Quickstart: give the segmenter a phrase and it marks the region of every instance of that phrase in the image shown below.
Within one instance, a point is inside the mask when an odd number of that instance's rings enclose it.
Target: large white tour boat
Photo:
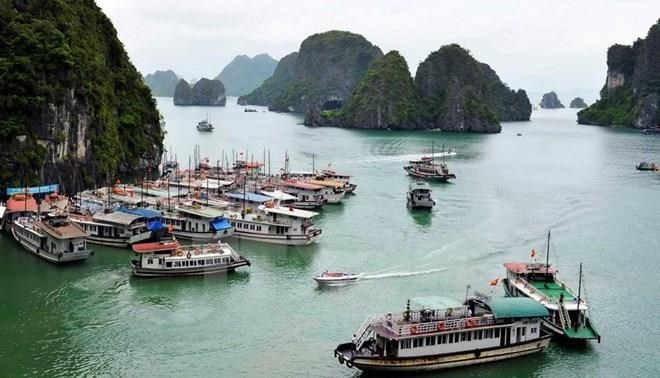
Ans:
[[[548,316],[548,311],[539,303],[528,298],[494,298],[478,295],[462,304],[455,302],[447,305],[447,299],[435,298],[421,298],[415,302],[422,305],[417,309],[411,309],[411,300],[402,314],[389,313],[368,318],[355,334],[351,342],[338,345],[334,353],[340,363],[366,371],[395,372],[421,372],[498,361],[543,351],[549,344],[551,335],[541,330],[541,320]]]
[[[205,206],[199,203],[193,201],[192,203],[180,204],[175,209],[163,211],[163,219],[166,225],[170,226],[172,234],[182,239],[192,240],[194,242],[206,242],[232,236],[235,229],[226,218],[224,211],[216,208]]]
[[[27,250],[39,257],[53,263],[63,263],[84,260],[88,258],[92,252],[87,246],[85,240],[87,233],[74,223],[71,222],[66,214],[61,214],[57,215],[51,214],[40,220],[36,217],[22,217],[15,220],[12,229],[12,233],[15,239]]]
[[[77,224],[88,233],[87,240],[90,243],[122,248],[143,241],[147,240],[151,237],[152,231],[148,228],[149,222],[149,217],[139,213],[133,212],[117,211],[110,209],[106,209],[97,212],[92,215],[84,214],[69,214],[71,221]]]
[[[175,239],[171,240],[137,244],[132,246],[136,258],[131,263],[134,275],[144,277],[181,276],[202,275],[228,272],[243,266],[250,266],[250,261],[239,255],[229,244],[220,242],[202,245],[195,245],[181,246]]]

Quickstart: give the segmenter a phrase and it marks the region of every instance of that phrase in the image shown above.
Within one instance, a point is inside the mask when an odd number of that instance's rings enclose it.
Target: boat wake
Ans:
[[[415,160],[420,158],[420,154],[407,154],[403,155],[383,156],[369,157],[362,159],[357,160],[364,163],[381,162],[393,162],[404,161]],[[433,154],[434,158],[451,157],[458,155],[453,151],[451,152],[437,152]],[[432,156],[430,153],[427,153],[422,156]]]
[[[430,269],[421,271],[403,272],[397,272],[377,274],[372,274],[372,275],[361,273],[360,277],[362,280],[381,279],[385,278],[404,277],[436,273],[440,272],[445,271],[449,268],[437,268],[435,269]]]

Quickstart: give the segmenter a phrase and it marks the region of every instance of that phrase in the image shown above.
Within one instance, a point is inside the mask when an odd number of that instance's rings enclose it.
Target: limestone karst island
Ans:
[[[567,3],[446,1],[310,2],[264,0],[259,2],[68,0],[0,0],[0,285],[0,372],[7,377],[37,376],[244,377],[516,376],[657,377],[653,314],[660,311],[653,279],[660,261],[656,231],[660,218],[660,24],[656,2]]]

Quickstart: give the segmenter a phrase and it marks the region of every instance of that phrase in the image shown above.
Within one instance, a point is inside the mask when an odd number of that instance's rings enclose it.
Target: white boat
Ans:
[[[497,361],[536,353],[544,350],[550,343],[550,335],[541,330],[541,320],[548,316],[548,311],[542,305],[528,298],[493,298],[480,295],[461,304],[456,302],[448,304],[446,300],[437,298],[422,298],[415,301],[421,305],[416,309],[411,308],[411,299],[402,313],[389,313],[369,317],[355,333],[352,341],[337,346],[333,353],[340,363],[366,371],[401,373],[423,372]]]
[[[322,198],[326,200],[328,204],[336,204],[341,202],[344,197],[346,193],[345,188],[346,184],[343,182],[322,177],[316,177],[318,178],[309,179],[306,181],[308,184],[317,185],[323,187],[322,194]]]
[[[345,183],[344,190],[348,193],[352,193],[357,189],[357,184],[351,183],[350,181],[352,176],[349,174],[337,173],[330,164],[327,169],[322,170],[321,173],[324,177],[335,180],[340,181]]]
[[[333,285],[344,284],[358,281],[360,279],[360,275],[348,273],[339,272],[335,272],[325,271],[319,275],[312,278],[320,285]]]
[[[203,275],[229,272],[243,266],[250,266],[250,261],[239,255],[229,244],[220,242],[203,245],[194,245],[182,246],[173,238],[172,240],[137,244],[132,246],[136,258],[131,261],[134,276],[147,277],[182,276]]]
[[[328,201],[323,196],[324,187],[304,182],[299,181],[296,179],[291,179],[280,183],[280,190],[297,198],[293,206],[294,208],[310,210],[318,208],[324,205]]]
[[[56,264],[84,260],[88,258],[92,252],[87,246],[85,240],[87,233],[74,223],[69,220],[66,214],[61,214],[57,215],[51,214],[41,219],[34,217],[21,217],[15,220],[12,229],[12,233],[15,239],[27,250],[39,257],[43,259]]]
[[[198,123],[196,127],[198,131],[206,132],[210,132],[214,130],[214,126],[210,122],[208,118],[199,122]]]
[[[430,185],[425,182],[416,182],[409,185],[409,190],[407,193],[407,206],[412,209],[432,209],[436,203],[431,197],[432,190]]]
[[[150,221],[154,219],[140,212],[128,212],[111,209],[107,209],[97,212],[92,215],[71,213],[68,217],[88,233],[87,240],[90,243],[122,248],[143,241],[147,240],[152,236],[152,231],[148,228]],[[152,216],[160,216],[160,214],[156,213]]]
[[[171,233],[182,239],[192,240],[194,242],[206,242],[218,240],[232,236],[235,230],[225,215],[224,211],[219,209],[203,205],[197,202],[183,203],[170,210],[162,211],[164,223],[171,227]]]

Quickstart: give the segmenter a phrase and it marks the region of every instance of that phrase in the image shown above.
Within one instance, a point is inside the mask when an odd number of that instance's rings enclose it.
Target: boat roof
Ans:
[[[333,170],[329,169],[325,169],[321,171],[321,173],[329,176],[344,177],[352,177],[352,175],[350,174],[338,173]]]
[[[6,212],[21,212],[25,211],[30,212],[38,212],[38,206],[36,201],[33,197],[31,193],[16,193],[11,195],[6,204]],[[24,199],[17,199],[22,195]]]
[[[196,215],[206,218],[215,218],[223,216],[224,212],[222,210],[204,206],[197,204],[197,208],[185,205],[177,207],[178,211]]]
[[[244,199],[250,202],[264,203],[272,200],[272,197],[260,194],[247,192],[248,193],[236,192],[226,193],[225,196],[242,201]]]
[[[318,213],[310,211],[297,209],[290,207],[289,208],[280,206],[271,208],[262,205],[258,208],[266,213],[270,213],[284,215],[288,216],[308,219],[318,215]]]
[[[488,303],[493,315],[496,319],[505,318],[526,318],[545,317],[549,316],[549,313],[545,306],[538,302],[530,298],[522,297],[500,297],[496,298],[492,298]]]
[[[343,182],[330,179],[311,179],[307,181],[307,182],[314,185],[324,186],[328,187],[341,188],[345,186],[345,183]]]
[[[507,270],[517,274],[536,273],[546,273],[546,264],[542,263],[535,263],[513,262],[510,262],[502,264]],[[548,274],[554,274],[558,271],[550,264],[548,267]]]
[[[282,183],[282,184],[286,186],[293,187],[301,189],[318,190],[322,189],[322,186],[317,185],[304,182],[294,181],[286,181]]]
[[[1,205],[0,206],[0,218],[1,220],[4,216],[5,210],[6,212],[6,207]]]
[[[94,221],[98,221],[111,223],[123,225],[129,225],[134,222],[134,221],[144,217],[140,215],[131,214],[118,211],[114,211],[110,212],[99,211],[94,214],[92,218]]]
[[[461,307],[464,305],[462,303],[453,299],[448,297],[434,296],[426,296],[422,297],[418,297],[410,298],[410,302],[415,308],[422,309],[437,309],[454,308]]]
[[[179,247],[178,241],[174,240],[172,241],[160,242],[156,242],[140,243],[132,245],[132,250],[136,253],[147,253],[160,252],[171,251]]]
[[[262,190],[261,193],[269,197],[282,201],[288,201],[295,200],[298,198],[284,192],[278,190],[272,191],[266,191]]]
[[[125,213],[147,218],[159,218],[161,217],[161,213],[157,211],[143,208],[131,208],[121,207],[117,210],[124,213]]]
[[[427,190],[431,190],[431,185],[425,182],[415,182],[410,184],[410,190],[418,190],[422,189]]]
[[[63,222],[61,225],[55,226],[51,224],[46,221],[41,221],[43,222],[39,222],[40,228],[45,232],[56,238],[60,239],[64,239],[83,238],[89,236],[86,232],[72,222],[68,221]]]

